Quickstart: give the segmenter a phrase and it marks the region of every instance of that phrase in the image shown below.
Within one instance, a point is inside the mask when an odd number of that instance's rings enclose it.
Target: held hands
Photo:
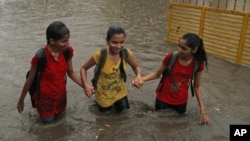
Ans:
[[[94,87],[90,85],[87,85],[84,89],[84,91],[87,97],[91,98],[92,96],[95,92]]]
[[[131,81],[133,82],[131,82],[133,86],[139,89],[140,88],[141,88],[144,83],[143,79],[141,78],[143,77],[135,77],[137,78]]]
[[[204,112],[205,113],[200,113],[200,122],[198,123],[202,124],[205,124],[206,125],[210,124],[209,116]]]

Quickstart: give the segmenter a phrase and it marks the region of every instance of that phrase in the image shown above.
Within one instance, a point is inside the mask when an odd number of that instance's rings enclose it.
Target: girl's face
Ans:
[[[51,39],[51,42],[50,42],[52,46],[60,50],[65,48],[70,45],[69,44],[70,33],[69,33],[65,35],[64,36],[64,37],[58,40],[55,40]]]
[[[191,48],[186,45],[186,40],[182,39],[180,39],[179,42],[178,46],[178,50],[180,58],[184,59],[187,58],[188,58],[193,55],[193,52]]]
[[[108,43],[110,53],[115,54],[119,54],[121,50],[124,46],[125,39],[125,35],[122,33],[120,34],[115,34],[111,36],[110,40],[107,40],[107,45]]]

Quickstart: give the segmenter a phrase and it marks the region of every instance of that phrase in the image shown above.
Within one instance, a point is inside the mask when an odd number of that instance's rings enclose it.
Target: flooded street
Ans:
[[[144,74],[150,73],[158,68],[165,54],[169,51],[176,50],[177,46],[166,42],[167,26],[167,10],[168,0],[45,0],[41,1],[23,0],[0,0],[0,83],[0,92],[1,96],[0,103],[0,141],[93,141],[97,140],[102,141],[229,141],[229,124],[250,124],[250,97],[249,93],[250,89],[250,68],[240,66],[212,56],[208,55],[208,71],[204,71],[202,78],[202,91],[207,113],[208,113],[211,119],[211,125],[205,126],[199,124],[199,107],[196,98],[190,95],[187,107],[187,112],[186,116],[181,117],[172,111],[154,112],[155,90],[159,80],[150,81],[145,83],[143,87],[139,90],[131,86],[130,82],[135,76],[131,68],[127,69],[128,78],[127,82],[128,90],[128,97],[131,109],[123,113],[118,115],[114,113],[106,114],[100,114],[95,107],[93,99],[88,99],[85,95],[82,88],[69,79],[67,84],[68,98],[67,110],[55,123],[47,125],[41,124],[36,111],[32,107],[28,93],[25,100],[25,108],[23,113],[19,114],[16,109],[16,105],[24,83],[26,73],[30,66],[31,59],[37,50],[46,44],[45,31],[48,25],[54,21],[58,20],[63,22],[67,25],[71,32],[70,42],[74,49],[74,54],[73,61],[74,71],[79,74],[80,67],[91,55],[96,50],[106,47],[105,37],[109,26],[114,25],[119,25],[123,27],[127,34],[126,43],[125,47],[131,49]],[[89,82],[93,75],[93,68],[89,70],[88,76]]]

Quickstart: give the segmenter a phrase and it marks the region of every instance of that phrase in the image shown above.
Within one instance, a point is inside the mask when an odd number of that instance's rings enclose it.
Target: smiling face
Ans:
[[[62,38],[57,40],[51,39],[50,40],[50,45],[54,47],[59,50],[61,50],[67,47],[68,46],[69,46],[70,33],[66,34],[62,37]]]
[[[121,33],[119,34],[113,34],[109,40],[107,40],[107,45],[108,43],[110,53],[113,54],[119,54],[121,50],[124,46],[125,38],[125,34]]]

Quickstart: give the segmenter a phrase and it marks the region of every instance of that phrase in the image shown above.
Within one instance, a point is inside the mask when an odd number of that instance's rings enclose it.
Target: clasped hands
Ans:
[[[95,92],[95,91],[94,87],[90,85],[86,85],[84,88],[84,92],[87,97],[91,98]]]
[[[131,82],[133,86],[139,89],[140,88],[141,88],[144,83],[144,82],[141,78],[137,78],[133,80],[131,81],[133,82]]]

